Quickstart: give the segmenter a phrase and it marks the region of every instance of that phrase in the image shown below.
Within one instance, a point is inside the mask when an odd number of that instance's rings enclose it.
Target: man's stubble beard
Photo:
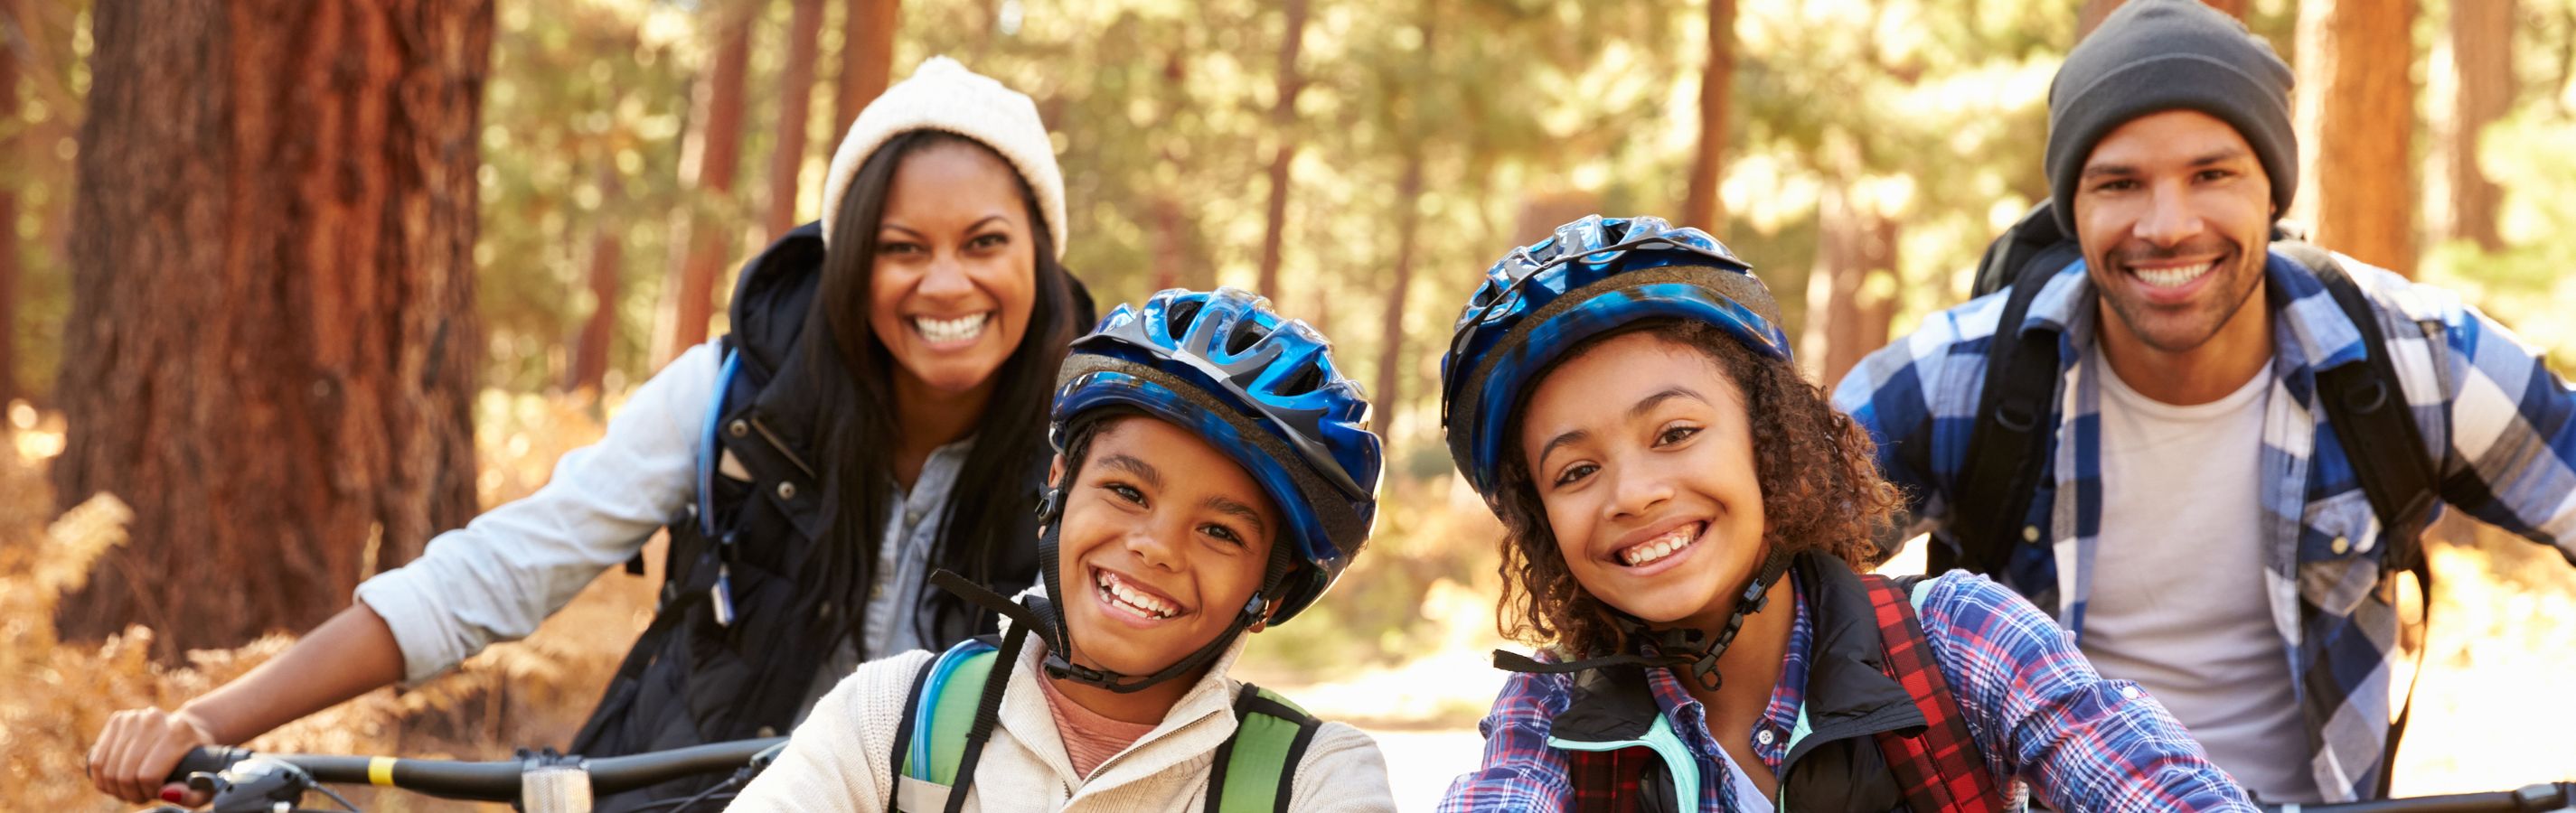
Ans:
[[[2210,238],[2235,245],[2230,259],[2209,273],[2222,276],[2211,284],[2221,295],[2207,305],[2173,315],[2163,331],[2152,330],[2160,315],[2157,309],[2134,297],[2135,285],[2107,285],[2097,278],[2095,287],[2111,311],[2140,342],[2161,353],[2180,354],[2195,350],[2213,338],[2250,300],[2262,280],[2269,245],[2258,253],[2222,236]],[[2167,250],[2132,251],[2125,245],[2107,250],[2103,269],[2125,268],[2131,259],[2150,259],[2189,253],[2200,246],[2188,245]],[[2095,273],[2127,277],[2131,275],[2123,270],[2102,270]]]

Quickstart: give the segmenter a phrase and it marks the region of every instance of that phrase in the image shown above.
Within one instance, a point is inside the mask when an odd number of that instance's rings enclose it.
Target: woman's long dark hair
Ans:
[[[826,597],[851,611],[823,619],[834,638],[856,629],[872,583],[896,481],[894,459],[901,432],[891,375],[896,362],[869,324],[878,230],[894,175],[904,158],[934,147],[968,145],[1012,166],[989,146],[957,134],[920,129],[895,136],[876,150],[857,172],[834,222],[817,292],[798,340],[825,407],[818,411],[819,454],[837,491],[838,511],[808,562],[821,571]],[[1048,458],[1047,417],[1055,375],[1071,341],[1084,329],[1072,278],[1055,257],[1050,230],[1024,177],[1016,172],[1035,258],[1035,299],[1026,331],[1016,349],[993,374],[996,385],[972,433],[976,439],[947,498],[932,564],[989,585],[997,561],[1009,545],[1035,545],[1035,538],[1017,538],[1034,514],[1037,498],[1031,477]],[[977,610],[938,591],[926,592],[937,609],[911,619],[926,645],[970,633]]]

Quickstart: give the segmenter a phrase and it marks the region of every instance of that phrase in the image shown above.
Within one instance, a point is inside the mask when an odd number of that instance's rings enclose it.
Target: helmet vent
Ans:
[[[1279,395],[1285,397],[1294,397],[1312,392],[1323,383],[1324,377],[1318,365],[1310,363],[1303,366],[1296,372],[1285,378],[1274,391]]]
[[[1204,303],[1199,301],[1186,301],[1174,304],[1166,313],[1166,323],[1170,338],[1176,342],[1182,340],[1189,331],[1196,317],[1203,308]]]
[[[1226,349],[1227,355],[1238,355],[1255,344],[1267,334],[1252,319],[1247,317],[1237,322],[1228,339]]]

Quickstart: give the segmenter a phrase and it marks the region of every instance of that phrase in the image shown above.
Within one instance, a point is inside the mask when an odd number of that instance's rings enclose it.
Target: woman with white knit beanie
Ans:
[[[745,265],[730,305],[730,334],[683,353],[633,394],[599,443],[565,454],[546,487],[432,540],[422,557],[361,584],[355,604],[270,663],[173,711],[142,709],[117,713],[91,753],[91,778],[103,791],[137,803],[153,797],[190,746],[237,743],[387,683],[419,684],[493,643],[524,637],[610,567],[646,573],[645,541],[669,528],[658,611],[572,748],[598,757],[781,734],[857,663],[880,655],[947,645],[994,626],[991,617],[924,583],[934,570],[950,569],[1010,593],[1035,581],[1035,505],[1051,454],[1044,431],[1052,379],[1068,343],[1094,320],[1088,293],[1059,263],[1067,235],[1063,180],[1033,101],[940,56],[888,90],[857,117],[832,161],[821,220],[790,231]],[[619,811],[694,791],[713,778],[602,798],[597,810]]]

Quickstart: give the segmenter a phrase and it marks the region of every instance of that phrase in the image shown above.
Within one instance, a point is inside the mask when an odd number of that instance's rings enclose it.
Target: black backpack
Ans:
[[[2024,527],[2053,432],[2060,359],[2056,332],[2019,330],[2030,303],[2052,277],[2082,257],[2077,243],[2060,229],[2049,202],[2044,201],[1989,245],[1978,267],[1972,297],[2011,290],[1988,350],[1987,371],[1960,480],[1952,529],[1958,550],[1934,543],[1927,548],[1927,573],[1959,568],[1988,575],[2000,573],[2016,545],[2039,543],[2037,529]],[[2437,472],[2406,403],[2376,310],[2332,254],[2307,242],[2294,230],[2275,226],[2272,248],[2311,270],[2362,335],[2368,362],[2344,365],[2316,373],[2319,400],[2384,531],[2383,578],[2401,571],[2412,573],[2428,603],[2432,577],[2421,550],[2421,538],[2439,496]],[[2387,796],[2395,751],[2411,706],[2412,684],[2407,699],[2390,728],[2379,795]]]

